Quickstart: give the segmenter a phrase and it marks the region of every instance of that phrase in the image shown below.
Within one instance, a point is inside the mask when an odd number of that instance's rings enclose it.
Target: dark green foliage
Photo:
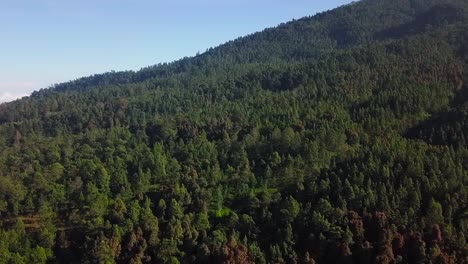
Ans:
[[[421,263],[468,263],[466,239],[468,224],[467,206],[468,158],[468,85],[468,8],[465,0],[364,0],[338,9],[288,23],[225,44],[192,58],[146,68],[136,72],[113,72],[84,78],[36,92],[30,97],[0,106],[0,263]]]

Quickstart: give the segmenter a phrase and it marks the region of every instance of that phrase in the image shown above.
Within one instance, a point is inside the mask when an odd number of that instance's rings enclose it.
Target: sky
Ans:
[[[230,40],[274,26],[278,24],[334,8],[352,2],[348,0],[154,0],[0,0],[0,79],[0,102],[10,101],[29,94],[33,91],[49,87],[54,84],[97,73],[125,70],[137,70],[143,67],[163,62],[170,62],[186,56],[192,56]]]

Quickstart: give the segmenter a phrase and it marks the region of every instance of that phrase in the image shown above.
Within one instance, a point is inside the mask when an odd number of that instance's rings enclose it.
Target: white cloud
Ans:
[[[40,87],[41,87],[41,83],[36,81],[22,81],[10,80],[6,80],[0,77],[0,103],[9,102],[29,95],[35,90]]]
[[[15,100],[24,96],[28,96],[25,94],[13,94],[9,92],[0,92],[0,103],[9,102]]]

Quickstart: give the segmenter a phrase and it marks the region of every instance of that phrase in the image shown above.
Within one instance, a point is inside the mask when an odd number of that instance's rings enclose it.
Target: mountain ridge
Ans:
[[[225,43],[214,48],[210,48],[205,52],[199,55],[192,57],[187,57],[168,63],[164,63],[141,68],[139,71],[130,71],[108,72],[80,78],[76,80],[54,85],[57,90],[62,90],[64,86],[70,85],[74,82],[78,82],[78,86],[80,86],[79,82],[89,79],[97,79],[93,82],[97,84],[105,84],[106,81],[100,80],[98,79],[105,79],[113,74],[124,75],[124,79],[130,77],[125,75],[133,75],[133,79],[132,82],[140,82],[146,79],[155,77],[159,75],[164,75],[164,69],[159,69],[166,67],[177,67],[177,64],[183,64],[188,60],[201,60],[203,61],[204,57],[210,57],[212,52],[216,54],[224,53],[220,50],[227,49],[232,45],[240,45],[247,40],[258,35],[264,35],[268,36],[269,32],[275,34],[282,28],[286,28],[301,22],[308,24],[312,21],[325,18],[325,19],[329,19],[335,15],[337,11],[347,7],[359,7],[360,1],[356,1],[338,8],[332,11],[328,10],[317,14],[313,16],[306,17],[281,24],[275,27],[265,29],[265,30],[247,35]],[[465,3],[462,1],[452,0],[454,1],[441,1],[444,2],[449,2],[445,6],[450,7],[450,3]],[[439,1],[431,1],[426,3],[427,6],[436,5]],[[419,3],[417,1],[413,1],[403,0],[402,2],[407,4],[411,2]],[[122,80],[117,78],[117,80],[113,83],[126,83]],[[340,30],[344,32],[349,31],[344,25]],[[146,77],[147,73],[152,71],[156,72],[152,74],[147,74],[154,77]],[[273,53],[268,53],[266,57],[271,57]],[[329,42],[330,46],[333,46],[332,42]],[[466,4],[462,8],[466,8]],[[302,55],[298,57],[304,58]],[[343,35],[338,32],[338,35]],[[201,62],[194,62],[197,63],[203,63]],[[374,1],[377,3],[380,1]],[[433,10],[437,10],[437,7]],[[383,33],[384,35],[389,33]],[[418,1],[422,3],[423,1]]]

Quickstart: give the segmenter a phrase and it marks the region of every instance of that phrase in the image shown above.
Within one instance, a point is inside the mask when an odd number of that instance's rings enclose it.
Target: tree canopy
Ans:
[[[128,72],[111,72],[83,78],[36,92],[27,98],[0,105],[0,264],[8,263],[468,263],[466,237],[468,230],[468,2],[460,0],[363,0],[340,8],[290,22],[232,41],[193,57]]]

